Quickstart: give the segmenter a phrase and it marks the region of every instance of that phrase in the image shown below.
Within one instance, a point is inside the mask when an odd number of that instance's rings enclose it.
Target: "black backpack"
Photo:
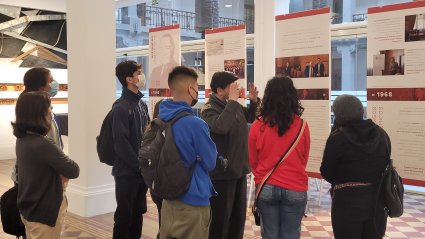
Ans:
[[[388,164],[386,168],[380,183],[381,183],[380,187],[382,191],[385,207],[389,217],[394,218],[402,216],[404,211],[404,199],[403,201],[404,195],[404,188],[403,184],[402,179],[399,175],[396,170],[393,166],[393,162],[391,158],[391,154],[388,141],[387,136],[385,136],[386,143]],[[386,133],[383,134],[386,135]]]
[[[114,142],[112,132],[112,109],[111,109],[106,116],[103,121],[99,135],[96,137],[97,145],[96,143],[97,152],[100,162],[104,163],[110,166],[113,166],[114,162],[115,151],[114,148]],[[113,104],[112,108],[113,108],[115,104],[120,103],[118,102],[129,103],[121,98],[117,100]],[[132,113],[130,110],[129,112],[130,116]]]
[[[186,111],[184,111],[177,114],[172,120],[165,122],[158,118],[154,119],[151,123],[150,127],[144,135],[139,152],[139,158],[142,175],[146,184],[154,195],[167,200],[176,200],[183,194],[188,191],[191,181],[193,172],[195,167],[195,162],[189,169],[185,167],[175,143],[172,131],[172,126],[175,122],[183,117],[193,115]]]
[[[15,186],[6,191],[0,198],[0,205],[1,219],[3,230],[5,233],[17,236],[17,237],[25,235],[25,227],[21,220],[20,215],[19,208],[18,210],[17,203],[18,187],[16,184]]]

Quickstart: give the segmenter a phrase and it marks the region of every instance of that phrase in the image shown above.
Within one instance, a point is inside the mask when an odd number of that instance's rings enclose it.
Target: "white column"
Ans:
[[[255,8],[255,27],[254,58],[254,82],[258,89],[260,97],[262,97],[264,92],[265,87],[268,80],[275,75],[275,27],[275,0],[254,0]]]
[[[115,0],[67,0],[67,29],[68,61],[69,99],[69,156],[80,165],[80,175],[78,179],[70,181],[67,191],[70,212],[86,217],[114,211],[115,207],[114,186],[114,181],[111,175],[111,168],[99,162],[96,151],[96,137],[99,133],[101,124],[105,116],[110,109],[115,96],[115,78],[114,74],[115,60]]]
[[[352,16],[355,10],[355,5],[356,1],[348,0],[343,0],[343,22],[352,22]]]
[[[348,43],[344,44],[340,45],[342,46],[337,46],[337,50],[341,55],[342,62],[341,89],[343,91],[351,91],[355,90],[354,84],[355,82],[354,76],[355,62],[355,51],[356,51],[354,43]]]

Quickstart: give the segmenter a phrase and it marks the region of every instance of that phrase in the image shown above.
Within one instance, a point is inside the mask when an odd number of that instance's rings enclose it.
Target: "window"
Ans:
[[[332,23],[337,24],[351,22],[367,21],[367,8],[373,7],[406,2],[410,2],[413,0],[302,0],[304,1],[296,0],[292,0],[286,1],[276,0],[275,3],[277,8],[276,15],[278,15],[309,10],[321,8],[326,7],[331,7],[332,15]]]
[[[181,29],[181,41],[187,41],[204,38],[204,30],[206,29],[237,25],[245,23],[247,28],[247,33],[254,33],[254,0],[214,0],[210,1],[198,0],[170,0],[168,1],[152,1],[152,3],[141,3],[136,5],[124,6],[119,6],[116,10],[116,48],[122,48],[148,45],[149,28],[156,27],[179,24]]]
[[[366,46],[367,41],[365,37],[358,37],[333,40],[331,42],[332,67],[331,84],[332,91],[366,91],[366,78],[367,44]]]

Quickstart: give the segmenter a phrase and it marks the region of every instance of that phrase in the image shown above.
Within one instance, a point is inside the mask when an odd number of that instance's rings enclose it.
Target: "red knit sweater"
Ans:
[[[250,131],[248,144],[249,148],[249,160],[255,179],[255,184],[258,185],[266,174],[271,170],[295,138],[301,125],[301,121],[300,117],[296,116],[290,128],[279,138],[276,127],[270,127],[266,125],[260,120],[256,120],[252,125]],[[309,156],[310,144],[310,135],[307,123],[305,129],[296,147],[287,157],[284,161],[274,172],[267,182],[269,184],[291,190],[304,192],[308,190],[308,177],[305,170]]]

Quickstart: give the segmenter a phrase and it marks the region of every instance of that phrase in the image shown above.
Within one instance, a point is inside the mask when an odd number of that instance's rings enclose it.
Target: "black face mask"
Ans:
[[[198,91],[197,91],[192,87],[189,88],[193,89],[196,93],[196,98],[193,98],[191,94],[188,95],[190,95],[192,99],[191,106],[192,108],[198,101]]]

